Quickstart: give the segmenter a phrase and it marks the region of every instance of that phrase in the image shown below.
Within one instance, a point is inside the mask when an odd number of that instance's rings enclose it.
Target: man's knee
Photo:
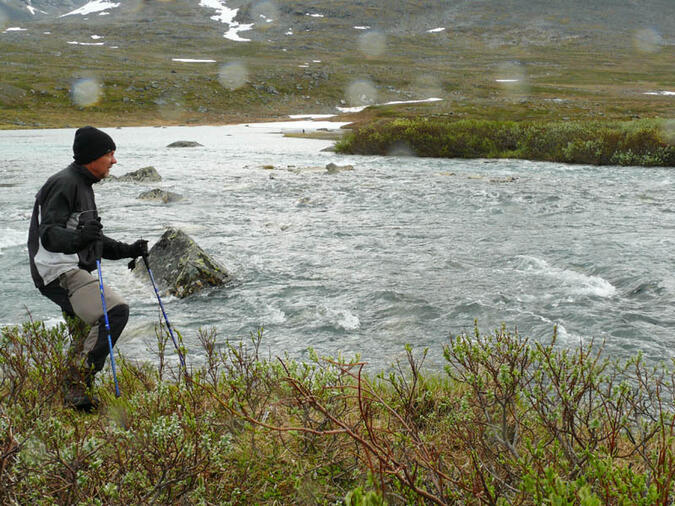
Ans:
[[[98,326],[98,338],[94,347],[88,354],[88,360],[96,372],[102,369],[109,353],[108,338],[108,331],[105,324],[105,315],[99,319]],[[110,327],[110,337],[112,345],[115,345],[125,326],[128,321],[129,313],[129,306],[126,304],[121,304],[114,307],[108,311],[108,320]]]

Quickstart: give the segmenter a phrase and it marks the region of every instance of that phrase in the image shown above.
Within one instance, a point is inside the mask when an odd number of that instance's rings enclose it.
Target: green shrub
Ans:
[[[336,144],[336,150],[340,153],[390,155],[394,146],[401,145],[409,146],[411,154],[424,157],[497,158],[517,158],[543,161],[605,165],[675,166],[675,147],[666,141],[662,121],[610,122],[525,122],[519,123],[503,121],[471,120],[448,121],[422,118],[410,119],[380,120],[359,128]]]
[[[261,356],[262,331],[241,342],[219,341],[214,331],[199,332],[203,367],[189,369],[189,374],[172,369],[164,356],[166,335],[158,331],[159,367],[119,360],[120,398],[115,398],[110,373],[101,374],[95,387],[102,403],[97,414],[87,415],[63,407],[60,387],[68,338],[66,326],[49,329],[34,321],[19,328],[3,328],[0,360],[0,504],[280,504],[554,504],[671,504],[675,490],[675,368],[671,365],[647,368],[640,355],[621,364],[604,358],[602,348],[593,342],[570,349],[558,347],[555,332],[549,343],[534,342],[502,327],[484,336],[478,331],[453,337],[443,351],[446,372],[423,370],[428,351],[417,352],[407,345],[405,359],[372,378],[366,372],[366,364],[358,359],[320,357],[312,352],[307,362]]]

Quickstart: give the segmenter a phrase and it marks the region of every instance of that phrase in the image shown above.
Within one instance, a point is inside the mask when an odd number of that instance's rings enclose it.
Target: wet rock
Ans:
[[[167,147],[172,148],[178,148],[197,147],[201,147],[203,146],[199,143],[194,141],[184,141],[180,140],[182,141],[176,141],[168,145]]]
[[[183,199],[183,196],[179,194],[157,188],[141,193],[137,198],[141,200],[159,201],[160,202],[167,203],[179,201]]]
[[[489,181],[492,183],[507,183],[516,182],[518,179],[518,177],[512,176],[504,176],[506,177],[496,178],[491,178]]]
[[[350,171],[354,169],[353,165],[348,165],[340,166],[333,163],[328,163],[325,167],[327,173],[330,174],[335,174],[344,171]]]
[[[226,268],[214,261],[192,238],[179,229],[169,228],[164,233],[160,239],[151,249],[149,253],[149,261],[158,289],[165,291],[180,298],[184,298],[208,287],[222,286],[233,279]],[[147,276],[147,272],[142,262],[138,262],[133,272],[138,275]]]
[[[103,181],[133,182],[158,182],[162,180],[162,178],[154,167],[148,166],[126,174],[120,177],[110,176]]]

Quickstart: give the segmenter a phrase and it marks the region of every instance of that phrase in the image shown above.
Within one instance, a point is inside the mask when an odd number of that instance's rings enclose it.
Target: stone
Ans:
[[[197,147],[201,147],[203,146],[199,143],[194,141],[175,141],[167,146],[167,147],[172,148],[178,148]]]
[[[157,201],[165,203],[175,202],[183,199],[183,196],[179,194],[157,188],[141,193],[137,198],[141,200],[146,200]]]
[[[126,174],[120,177],[110,176],[102,181],[131,182],[158,182],[162,180],[162,178],[154,167],[148,166]]]
[[[335,174],[339,172],[346,171],[350,171],[354,169],[353,165],[348,165],[340,166],[333,163],[328,163],[325,168],[327,173],[330,174]]]
[[[233,279],[225,267],[219,264],[214,260],[191,238],[181,230],[176,228],[168,228],[159,240],[149,251],[149,261],[158,289],[169,293],[179,298],[183,298],[209,287],[223,286]],[[147,276],[147,272],[142,261],[138,261],[133,271],[136,275]]]

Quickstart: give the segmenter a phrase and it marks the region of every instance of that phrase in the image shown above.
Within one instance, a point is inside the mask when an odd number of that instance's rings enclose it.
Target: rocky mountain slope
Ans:
[[[482,117],[490,110],[499,116],[540,117],[553,113],[556,118],[589,113],[624,117],[636,115],[672,115],[673,99],[657,95],[646,102],[643,93],[674,90],[675,4],[672,0],[440,0],[391,2],[387,0],[171,0],[0,0],[0,123],[54,124],[50,116],[76,118],[83,112],[112,116],[117,123],[134,116],[136,121],[167,122],[235,120],[241,116],[274,117],[293,112],[336,113],[336,107],[440,97],[444,100],[431,106],[412,106],[408,109]],[[74,101],[74,83],[91,78],[98,93],[96,101]]]

